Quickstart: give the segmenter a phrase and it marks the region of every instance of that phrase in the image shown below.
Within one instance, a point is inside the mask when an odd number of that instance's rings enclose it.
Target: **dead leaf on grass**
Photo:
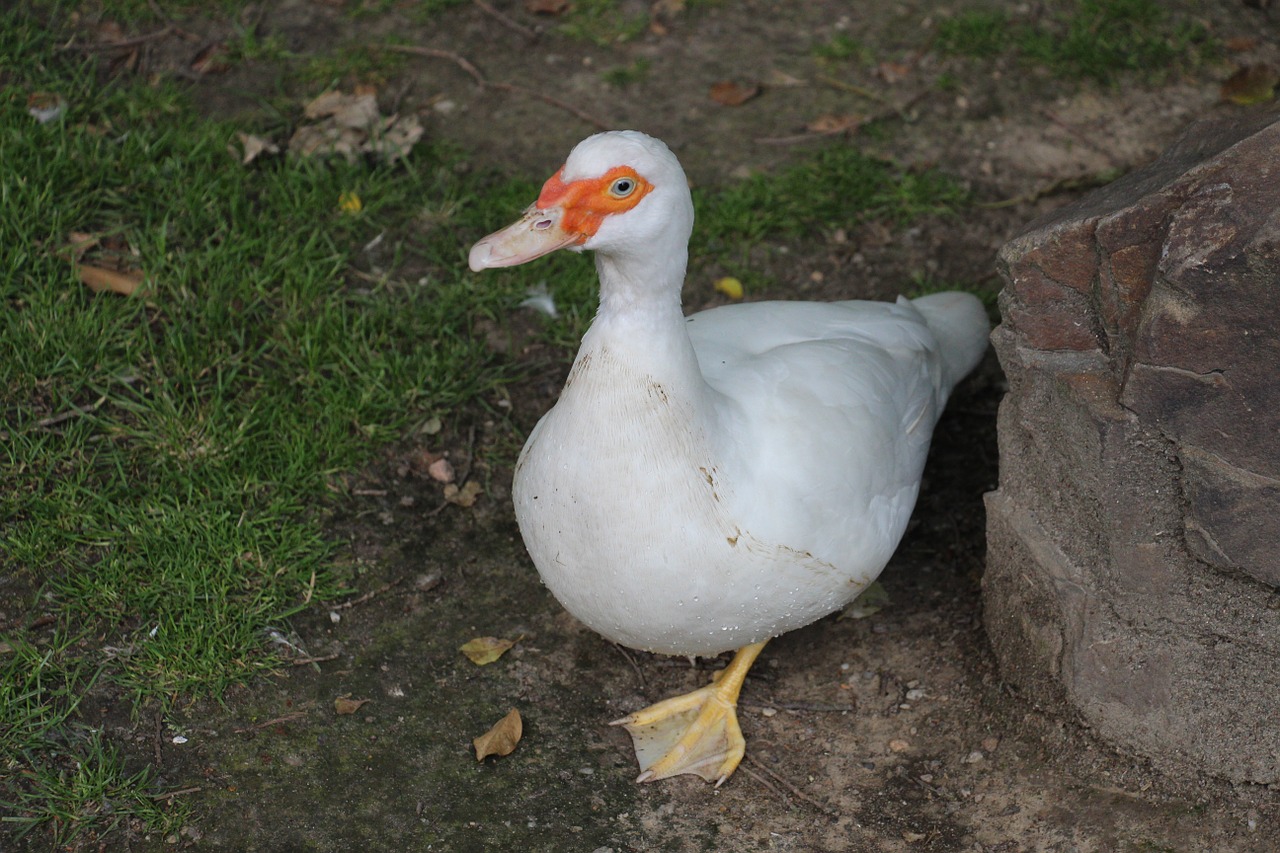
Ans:
[[[526,11],[532,14],[551,15],[559,15],[566,11],[570,5],[569,0],[526,0],[525,5]]]
[[[337,715],[351,715],[357,713],[360,708],[365,704],[371,700],[367,699],[352,699],[347,696],[340,696],[335,699],[334,703],[335,707],[335,711]]]
[[[90,265],[78,264],[76,268],[80,280],[95,293],[112,292],[127,296],[133,295],[143,283],[144,277],[140,271],[135,270],[120,272]]]
[[[495,662],[507,651],[515,645],[518,640],[506,640],[490,636],[474,638],[458,648],[467,658],[477,665],[482,666]]]
[[[242,165],[247,165],[263,154],[275,154],[279,152],[279,147],[272,141],[259,136],[238,132],[237,136],[242,146],[243,151],[242,158]]]
[[[219,41],[211,44],[199,51],[190,63],[190,69],[199,76],[224,73],[230,70],[231,66],[229,59],[230,51],[225,43]]]
[[[371,153],[391,162],[406,156],[425,131],[416,115],[381,117],[374,94],[366,91],[350,94],[334,91],[319,96],[305,106],[303,115],[313,123],[299,126],[289,141],[288,148],[291,153],[301,156],[319,156],[337,154],[352,162],[362,154]]]
[[[460,489],[456,484],[451,483],[445,486],[444,493],[445,501],[467,508],[473,506],[482,492],[482,488],[477,481],[467,481]]]
[[[1243,66],[1221,85],[1221,99],[1241,105],[1250,105],[1270,100],[1275,97],[1277,84],[1280,84],[1280,74],[1275,67],[1265,63]]]
[[[808,131],[821,134],[834,134],[853,131],[857,129],[865,118],[858,114],[824,114],[812,120],[805,126]]]
[[[739,106],[754,98],[762,92],[759,83],[742,83],[734,81],[721,81],[711,86],[709,94],[713,101],[724,106]]]
[[[512,709],[506,716],[492,727],[489,731],[473,740],[478,762],[490,755],[505,756],[513,752],[522,736],[522,719],[517,709]]]

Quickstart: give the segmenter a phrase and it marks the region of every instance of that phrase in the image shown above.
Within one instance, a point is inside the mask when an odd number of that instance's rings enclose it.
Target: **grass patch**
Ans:
[[[624,14],[620,0],[577,0],[562,17],[557,27],[559,32],[569,37],[605,47],[633,40],[645,32],[649,25],[649,16],[643,13],[630,16]]]
[[[968,193],[959,183],[935,170],[911,171],[887,161],[871,157],[848,145],[827,147],[809,159],[772,175],[757,175],[721,190],[695,193],[699,217],[694,236],[693,254],[716,251],[720,245],[747,245],[767,239],[802,237],[831,223],[850,224],[875,217],[898,225],[921,216],[948,212],[967,201]]]
[[[1216,43],[1200,24],[1179,17],[1155,0],[1078,0],[1044,22],[1022,22],[1009,17],[1004,11],[976,9],[939,22],[936,47],[943,54],[987,59],[1010,52],[1027,62],[1045,67],[1056,76],[1072,79],[1090,79],[1105,84],[1113,82],[1118,74],[1134,72],[1152,79],[1202,63],[1217,53]]]

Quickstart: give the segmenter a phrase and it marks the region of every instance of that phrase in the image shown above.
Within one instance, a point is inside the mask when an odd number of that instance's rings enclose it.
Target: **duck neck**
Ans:
[[[697,359],[687,332],[681,304],[681,293],[688,251],[682,247],[678,250],[641,255],[597,252],[596,264],[600,282],[600,307],[584,344],[607,348],[635,368],[661,381],[684,381],[696,386],[702,381]]]

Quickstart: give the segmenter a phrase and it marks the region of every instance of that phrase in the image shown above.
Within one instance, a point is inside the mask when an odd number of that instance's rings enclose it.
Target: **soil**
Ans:
[[[176,838],[131,838],[129,850],[413,851],[1271,851],[1280,846],[1280,811],[1270,790],[1163,775],[1084,730],[1064,707],[1047,706],[1003,683],[982,631],[983,494],[997,484],[995,417],[1004,381],[992,355],[957,392],[939,426],[912,528],[881,579],[891,601],[863,620],[830,617],[771,642],[745,686],[740,717],[749,748],[742,769],[719,790],[692,776],[639,786],[628,737],[607,722],[651,702],[703,684],[723,662],[673,660],[614,647],[567,616],[542,587],[521,545],[508,498],[510,471],[490,464],[551,405],[567,365],[517,346],[511,356],[528,360],[530,378],[460,418],[456,431],[429,440],[485,486],[474,508],[442,504],[439,485],[418,473],[422,445],[404,444],[362,475],[364,490],[332,525],[373,596],[357,606],[303,615],[292,638],[312,656],[334,656],[139,725],[113,697],[100,698],[104,724],[193,801],[196,816]],[[636,127],[668,140],[697,184],[722,184],[794,161],[821,144],[850,144],[914,167],[934,165],[967,181],[983,206],[899,229],[854,224],[760,251],[773,283],[750,298],[888,298],[920,281],[993,282],[995,250],[1036,216],[1076,197],[1071,189],[1144,164],[1195,117],[1238,108],[1219,103],[1218,86],[1233,64],[1276,59],[1280,43],[1268,12],[1234,1],[1196,12],[1218,38],[1258,37],[1220,64],[1111,88],[1059,79],[1013,60],[947,60],[928,50],[932,23],[949,10],[913,0],[883,4],[737,2],[692,4],[631,41],[602,46],[557,34],[518,3],[495,4],[532,37],[475,4],[458,6],[419,26],[397,5],[353,18],[338,3],[291,0],[263,7],[257,29],[300,55],[398,38],[465,57],[492,82],[517,82],[523,91],[481,86],[449,57],[415,57],[379,91],[397,110],[421,114],[430,135],[458,144],[474,162],[542,180],[593,126],[537,94],[553,96],[615,127]],[[253,62],[193,82],[212,115],[249,113],[278,80]],[[524,737],[512,755],[476,762],[470,741],[513,708],[524,717]],[[876,134],[816,139],[804,127],[822,114],[882,116]],[[499,662],[479,668],[457,654],[458,645],[483,634],[520,640]],[[762,94],[739,107],[720,106],[707,93],[722,79],[763,84]],[[823,65],[813,51],[840,33],[859,40],[866,56]],[[685,296],[691,310],[721,301],[708,285],[714,270],[694,267]],[[192,43],[168,42],[150,47],[152,70],[189,62]],[[601,74],[646,60],[640,79],[614,87]],[[213,40],[230,31],[230,21],[183,24]],[[335,714],[336,697],[369,700],[352,714]]]

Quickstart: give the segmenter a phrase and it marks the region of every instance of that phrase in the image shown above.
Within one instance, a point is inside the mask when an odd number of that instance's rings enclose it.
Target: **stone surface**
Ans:
[[[1194,126],[1155,163],[1039,222],[1005,246],[1000,255],[1003,321],[992,337],[1011,386],[1000,413],[1001,484],[987,499],[989,551],[984,593],[987,629],[1007,678],[1047,704],[1067,703],[1104,737],[1173,771],[1196,770],[1240,782],[1280,783],[1280,470],[1280,110]]]

